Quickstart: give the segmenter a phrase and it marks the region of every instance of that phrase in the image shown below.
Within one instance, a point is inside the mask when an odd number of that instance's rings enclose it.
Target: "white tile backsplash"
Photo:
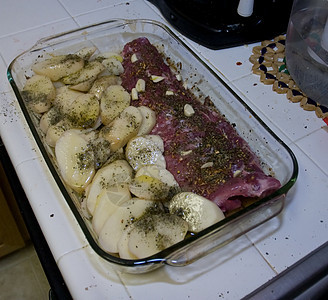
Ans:
[[[93,11],[87,14],[83,14],[75,17],[75,19],[80,26],[85,26],[113,19],[138,19],[143,18],[155,20],[159,21],[163,20],[159,15],[154,12],[151,8],[142,4],[143,2],[139,0],[127,2],[117,4],[113,7],[105,7],[100,10]]]
[[[37,148],[36,144],[31,133],[22,113],[13,91],[7,92],[0,92],[0,128],[1,138],[4,143],[11,158],[13,162],[14,167],[24,161],[40,157],[40,153]]]
[[[87,245],[86,239],[79,225],[63,195],[52,176],[43,158],[36,158],[21,163],[16,168],[18,175],[30,204],[42,230],[46,228],[45,237],[54,257],[57,262],[61,256]],[[65,218],[61,217],[65,214]]]
[[[79,15],[92,12],[97,10],[101,10],[110,7],[114,6],[118,4],[123,4],[127,6],[128,6],[133,2],[135,1],[141,3],[144,1],[140,0],[130,0],[125,1],[123,0],[81,0],[77,3],[73,1],[69,0],[58,0],[65,8],[71,16],[75,17]]]
[[[6,47],[0,48],[0,52],[2,55],[7,65],[17,56],[23,52],[29,50],[36,42],[42,38],[44,38],[70,30],[78,28],[78,26],[71,17],[61,21],[45,25],[29,30],[20,32],[16,34],[11,34],[7,36],[0,38],[0,45],[6,45]]]
[[[86,300],[95,299],[109,300],[113,299],[122,300],[131,300],[133,299],[121,281],[115,270],[110,265],[104,261],[88,246],[69,253],[60,258],[58,262],[58,265],[63,275],[63,277],[69,289],[73,299]],[[145,294],[148,298],[149,293],[142,287]]]
[[[318,130],[314,132],[310,135],[308,135],[301,139],[297,141],[297,145],[305,152],[308,157],[310,157],[323,172],[328,175],[328,154],[327,156],[328,150],[328,128],[326,124]],[[315,138],[315,142],[313,141]]]
[[[295,185],[287,195],[285,207],[280,216],[273,219],[255,229],[247,234],[262,254],[275,269],[279,273],[321,245],[328,235],[328,203],[327,199],[328,189],[328,178],[324,174],[297,146],[293,145],[292,148],[298,160],[299,166],[299,175]],[[271,228],[276,229],[263,237],[263,233],[268,232]]]
[[[38,27],[55,21],[59,21],[64,19],[70,17],[68,13],[64,8],[58,1],[46,0],[31,0],[27,1],[13,0],[2,0],[1,2],[0,17],[2,26],[0,26],[0,37]],[[3,48],[3,44],[1,44],[1,48]]]
[[[328,130],[322,120],[316,117],[315,113],[303,110],[297,103],[291,103],[284,95],[280,95],[273,91],[271,85],[267,86],[260,82],[259,76],[251,73],[252,64],[248,60],[254,45],[243,46],[220,50],[209,50],[183,37],[194,51],[209,64],[214,71],[222,75],[224,79],[279,137],[291,147],[297,157],[300,170],[298,180],[287,196],[285,208],[281,214],[223,248],[196,262],[189,266],[181,268],[166,267],[146,275],[136,276],[123,274],[119,276],[98,257],[88,245],[75,219],[53,180],[48,178],[49,171],[43,162],[6,77],[6,68],[14,57],[27,50],[41,38],[72,29],[117,18],[146,18],[166,22],[155,7],[147,1],[137,0],[32,0],[28,1],[16,0],[2,0],[0,12],[0,101],[0,133],[25,188],[38,220],[73,296],[77,299],[145,299],[145,295],[152,299],[239,299],[294,263],[327,240],[328,232],[328,204],[326,200],[328,192],[328,158],[326,154],[328,147]]]
[[[279,129],[293,141],[295,141],[317,130],[325,123],[314,114],[316,113],[303,110],[298,103],[293,103],[287,99],[286,94],[278,94],[272,90],[272,85],[265,85],[260,82],[259,76],[251,74],[240,79],[233,81],[234,86],[255,106],[270,120],[272,120]]]
[[[9,82],[7,78],[7,66],[0,52],[0,71],[1,69],[0,76],[0,93],[2,93],[2,94],[11,90],[11,88]]]
[[[241,237],[226,246],[187,266],[179,267],[166,266],[151,273],[151,277],[145,274],[137,276],[129,274],[121,274],[121,279],[131,294],[133,299],[138,300],[145,299],[144,289],[147,289],[147,297],[150,299],[185,299],[195,300],[202,299],[240,299],[249,293],[253,290],[273,277],[275,273],[258,253],[245,237]],[[251,270],[253,276],[249,276]],[[238,288],[236,288],[236,282],[238,282]],[[160,298],[157,297],[160,291]],[[201,286],[198,284],[202,282]]]

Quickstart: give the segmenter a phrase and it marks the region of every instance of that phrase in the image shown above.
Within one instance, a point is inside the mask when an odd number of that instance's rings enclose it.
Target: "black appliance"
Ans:
[[[286,32],[293,0],[147,0],[157,7],[168,22],[181,33],[197,43],[212,49],[219,49],[226,48],[273,38]],[[245,8],[240,8],[246,5],[246,15]]]

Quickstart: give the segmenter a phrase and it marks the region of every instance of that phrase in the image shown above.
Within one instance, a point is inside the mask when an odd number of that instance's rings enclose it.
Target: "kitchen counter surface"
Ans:
[[[285,208],[281,214],[226,246],[189,266],[180,268],[164,267],[149,274],[137,275],[122,274],[101,261],[89,246],[76,221],[50,174],[24,120],[20,109],[6,76],[6,70],[11,61],[22,52],[27,50],[39,39],[50,35],[115,18],[145,18],[165,22],[156,8],[147,1],[93,0],[86,1],[68,0],[3,0],[0,12],[0,124],[1,136],[27,196],[51,250],[73,298],[80,299],[240,299],[282,272],[318,247],[328,241],[328,155],[328,126],[312,112],[303,110],[299,104],[288,101],[285,95],[280,95],[272,91],[272,86],[261,84],[259,76],[252,74],[249,58],[255,44],[220,50],[210,50],[182,37],[190,47],[224,79],[233,89],[295,153],[299,164],[299,178],[287,196]]]

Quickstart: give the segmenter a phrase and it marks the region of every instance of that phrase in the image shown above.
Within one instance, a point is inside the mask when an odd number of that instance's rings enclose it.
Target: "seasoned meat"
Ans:
[[[267,175],[262,171],[259,160],[249,147],[245,140],[239,136],[234,128],[218,111],[208,98],[203,104],[188,90],[184,88],[182,82],[178,80],[176,76],[165,62],[163,57],[147,38],[139,38],[127,44],[122,51],[124,72],[121,76],[123,87],[129,91],[133,90],[139,78],[146,81],[146,90],[138,94],[138,99],[133,101],[133,105],[137,106],[144,105],[149,107],[157,113],[157,122],[151,133],[161,136],[164,142],[164,153],[168,169],[174,176],[183,191],[191,191],[212,200],[225,212],[238,208],[245,197],[252,197],[261,198],[277,190],[280,186],[280,182],[276,179]],[[193,113],[185,114],[185,104],[192,106]]]

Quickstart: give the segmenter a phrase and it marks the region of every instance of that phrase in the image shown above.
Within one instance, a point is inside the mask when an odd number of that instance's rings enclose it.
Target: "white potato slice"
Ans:
[[[129,233],[128,250],[129,248],[130,253],[138,258],[143,258],[148,257],[157,253],[183,240],[188,230],[188,224],[181,218],[175,215],[167,214],[147,214],[132,224],[133,229]]]
[[[49,77],[41,75],[34,75],[29,78],[26,82],[22,92],[23,97],[27,104],[34,112],[39,113],[43,113],[49,110],[55,98],[56,94],[56,90],[52,82]]]
[[[57,89],[57,94],[54,101],[53,105],[57,107],[60,112],[65,115],[66,114],[70,112],[71,108],[70,108],[72,103],[74,102],[77,97],[83,95],[84,93],[77,91],[72,90],[67,87],[69,86],[63,86],[58,88]]]
[[[62,55],[54,56],[50,58],[43,61],[38,62],[32,66],[32,69],[36,74],[48,76],[52,81],[56,81],[63,77],[67,76],[74,73],[78,71],[84,67],[84,60],[77,55],[71,54],[66,55]]]
[[[130,192],[137,197],[148,200],[159,201],[167,200],[171,194],[171,187],[165,183],[158,179],[147,175],[141,175],[133,179],[129,185]]]
[[[134,220],[138,218],[144,214],[146,210],[153,206],[155,202],[134,198],[127,202],[126,202],[111,215],[103,226],[99,235],[99,243],[102,248],[106,251],[112,253],[118,253],[118,243],[122,236],[125,228]]]
[[[181,192],[173,197],[169,203],[169,210],[171,214],[177,214],[183,218],[189,225],[189,231],[194,232],[198,232],[220,221],[225,218],[224,214],[218,206],[213,202],[201,196],[191,192]]]
[[[134,228],[132,224],[124,229],[123,233],[121,236],[121,237],[118,242],[118,251],[120,258],[125,259],[129,259],[133,260],[138,259],[137,257],[130,252],[129,247],[129,238],[131,230]]]
[[[107,76],[102,76],[95,80],[92,86],[89,91],[90,94],[94,94],[99,100],[103,94],[104,91],[111,85],[121,85],[122,80],[121,79],[119,76],[109,75],[105,75]]]
[[[158,135],[148,134],[149,135],[144,135],[143,137],[150,140],[154,143],[155,143],[162,153],[164,152],[164,143],[162,138]]]
[[[72,128],[70,124],[63,120],[60,121],[54,125],[51,125],[48,129],[46,133],[46,143],[51,147],[55,147],[56,144],[60,137],[61,137],[63,133]]]
[[[85,136],[86,140],[87,138],[88,143],[93,150],[95,158],[95,165],[97,169],[98,169],[106,163],[110,157],[111,154],[109,142],[99,135],[97,131],[92,130],[87,134]]]
[[[55,153],[59,170],[62,177],[66,184],[75,190],[80,192],[91,182],[93,177],[95,173],[94,162],[94,156],[92,151],[89,151],[87,143],[83,137],[74,130],[69,130],[62,134],[62,136],[58,140],[55,147]]]
[[[141,113],[143,120],[142,118],[142,123],[138,133],[139,136],[149,134],[155,125],[156,123],[156,114],[153,110],[146,106],[140,106],[138,108]]]
[[[165,159],[161,150],[157,145],[152,139],[146,138],[146,136],[138,136],[131,139],[128,143],[126,147],[126,158],[134,170],[136,171],[140,168],[145,165],[149,165],[154,164],[166,169],[166,163]]]
[[[81,69],[75,73],[74,73],[62,78],[61,80],[64,84],[77,85],[77,84],[92,80],[96,80],[97,77],[105,68],[100,62],[96,61],[90,61],[92,62],[87,62],[82,69]]]
[[[96,79],[92,78],[91,79],[78,83],[74,85],[70,85],[69,87],[70,89],[82,92],[88,92],[92,86],[95,80]]]
[[[95,59],[99,61],[103,61],[104,59],[113,58],[114,58],[121,62],[123,61],[123,57],[119,54],[114,52],[103,52],[98,55],[97,55]]]
[[[105,189],[118,184],[125,183],[129,183],[132,179],[132,169],[129,165],[125,160],[117,160],[105,166],[98,170],[91,183],[87,189],[86,192],[87,203],[87,207],[91,215],[93,215],[97,204],[97,199],[100,193]]]
[[[63,117],[62,115],[56,106],[52,106],[47,112],[42,115],[39,125],[41,130],[43,133],[47,133],[48,130],[50,126],[57,124]]]
[[[126,184],[117,184],[117,185],[104,189],[103,190],[98,197],[97,202],[98,203],[95,209],[94,214],[92,220],[92,224],[93,228],[98,236],[103,226],[109,217],[109,216],[113,214],[115,210],[119,208],[122,204],[132,199],[128,187]]]
[[[157,179],[171,187],[174,187],[178,188],[179,186],[172,173],[165,169],[156,165],[147,165],[142,167],[137,171],[135,176],[136,178],[140,176],[144,175]]]
[[[100,100],[101,118],[103,124],[106,125],[110,124],[115,118],[119,116],[122,111],[130,105],[130,95],[122,86],[118,85],[110,85],[104,92]]]
[[[124,69],[121,62],[116,58],[115,57],[111,57],[103,60],[102,63],[107,70],[109,71],[109,74],[114,75],[119,75],[123,73]]]
[[[73,101],[70,106],[70,111],[66,114],[69,121],[75,126],[82,128],[89,128],[94,126],[97,122],[100,111],[98,99],[92,94],[82,94]]]
[[[128,107],[124,109],[122,113],[116,118],[115,118],[113,122],[101,129],[101,133],[104,138],[110,142],[111,151],[116,151],[126,145],[128,141],[132,138],[137,135],[142,122],[142,116],[138,109],[132,106],[128,106]]]
[[[89,60],[90,57],[96,52],[97,48],[93,46],[91,47],[85,47],[77,51],[78,52],[74,53],[80,57],[85,60]]]

